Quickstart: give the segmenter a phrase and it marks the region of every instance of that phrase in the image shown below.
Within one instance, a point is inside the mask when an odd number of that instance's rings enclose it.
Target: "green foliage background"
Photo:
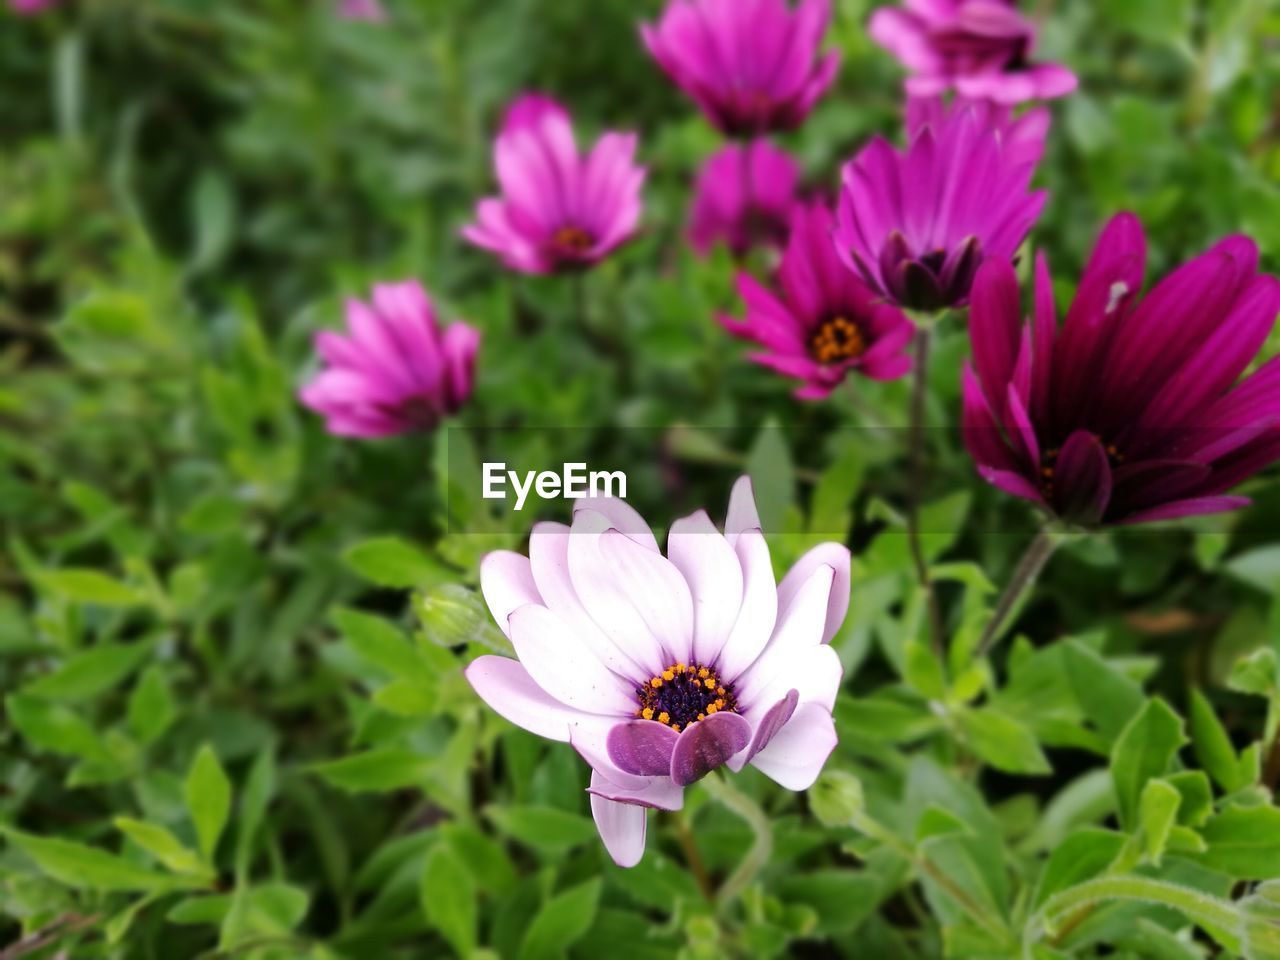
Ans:
[[[345,23],[322,3],[81,0],[34,19],[0,19],[0,688],[0,956],[162,958],[551,957],[1168,958],[1280,956],[1279,874],[1280,684],[1280,489],[1271,473],[1247,485],[1256,506],[1227,520],[1077,538],[1060,550],[1009,637],[986,658],[973,643],[1033,524],[1023,509],[978,482],[954,435],[965,331],[952,320],[934,363],[925,530],[949,620],[946,658],[930,654],[901,524],[907,481],[901,435],[839,428],[905,422],[906,386],[862,384],[822,405],[799,406],[779,379],[745,362],[713,317],[736,306],[729,257],[694,260],[681,241],[692,173],[719,141],[642,53],[634,26],[659,5],[624,0],[388,0],[391,26]],[[751,472],[780,570],[813,541],[841,536],[855,548],[853,609],[835,644],[847,669],[836,715],[841,743],[817,787],[796,797],[754,773],[693,790],[681,815],[651,815],[648,857],[630,872],[613,867],[595,837],[583,791],[587,770],[568,747],[535,739],[483,709],[459,671],[478,652],[506,649],[475,590],[478,557],[496,545],[520,546],[521,532],[482,510],[473,473],[494,425],[574,428],[526,434],[528,463],[583,459],[629,471],[631,500],[658,525],[700,504],[721,515],[733,477]],[[1253,234],[1273,272],[1280,264],[1280,9],[1265,0],[1039,0],[1044,52],[1081,73],[1083,91],[1060,104],[1040,180],[1054,195],[1030,242],[1050,254],[1062,303],[1105,216],[1135,209],[1150,230],[1153,275],[1237,229]],[[490,136],[502,104],[530,86],[569,102],[582,136],[610,127],[639,129],[649,175],[643,236],[589,277],[581,315],[565,282],[514,278],[456,238],[476,198],[491,189]],[[477,397],[448,435],[371,443],[338,442],[294,402],[314,330],[339,324],[341,299],[380,279],[421,277],[449,317],[464,317],[484,331]],[[876,130],[898,137],[899,72],[865,35],[868,0],[840,0],[830,38],[846,58],[838,84],[789,146],[815,189],[832,190],[838,165]]]

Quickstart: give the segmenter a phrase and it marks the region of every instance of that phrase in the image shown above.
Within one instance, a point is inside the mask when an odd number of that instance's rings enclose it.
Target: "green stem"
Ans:
[[[914,342],[913,383],[910,412],[909,457],[909,488],[907,492],[907,528],[910,551],[918,582],[924,592],[927,608],[932,650],[941,662],[944,651],[944,637],[941,613],[930,576],[922,545],[919,524],[919,497],[924,478],[924,452],[925,410],[928,388],[928,363],[933,327],[938,317],[922,317],[917,319],[917,329]]]
[[[1061,540],[1061,534],[1047,524],[1039,530],[1019,561],[982,634],[974,655],[979,658],[986,656],[999,637],[1010,615],[1035,583],[1040,573]]]
[[[769,860],[773,849],[772,827],[768,817],[755,801],[731,785],[726,777],[713,774],[703,781],[712,797],[748,823],[753,833],[752,845],[738,866],[721,885],[716,895],[716,901],[721,904],[731,903],[750,885]]]
[[[1069,923],[1077,914],[1109,901],[1133,901],[1165,906],[1176,910],[1200,927],[1213,931],[1235,933],[1239,926],[1239,913],[1233,903],[1178,884],[1146,877],[1128,875],[1096,878],[1067,889],[1051,897],[1034,917],[1028,928],[1028,946],[1046,933],[1057,942],[1075,926]],[[1064,920],[1071,925],[1064,928]]]

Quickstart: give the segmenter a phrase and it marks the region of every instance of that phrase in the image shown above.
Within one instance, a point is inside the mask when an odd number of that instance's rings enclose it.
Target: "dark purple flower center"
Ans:
[[[594,239],[589,231],[572,223],[559,227],[552,236],[552,243],[559,253],[574,257],[580,256],[588,252],[594,244]]]
[[[858,357],[866,351],[867,342],[858,324],[842,315],[838,315],[823,322],[810,338],[809,349],[811,357],[818,363],[829,364]]]
[[[967,299],[975,276],[983,258],[981,242],[972,235],[952,249],[934,248],[917,254],[900,231],[892,231],[881,253],[881,271],[889,294],[900,305],[910,309],[931,312],[961,304]]]
[[[732,684],[725,684],[714,671],[705,666],[677,663],[651,678],[642,686],[635,689],[638,705],[636,714],[638,718],[660,722],[678,732],[695,722],[719,712],[735,712],[737,706]]]
[[[1041,454],[1041,461],[1039,481],[1041,492],[1047,502],[1053,503],[1055,494],[1056,465],[1060,454],[1060,448],[1048,448]],[[1113,470],[1124,463],[1125,457],[1114,443],[1105,443],[1104,447],[1110,466]]]

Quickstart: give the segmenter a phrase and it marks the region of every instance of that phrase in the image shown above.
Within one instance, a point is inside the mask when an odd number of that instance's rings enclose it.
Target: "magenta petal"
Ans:
[[[693,723],[681,733],[671,758],[671,778],[677,785],[686,786],[697,781],[747,747],[751,739],[751,726],[741,715],[727,713],[718,713]]]
[[[606,742],[610,759],[624,772],[639,776],[666,776],[670,769],[673,750],[680,736],[667,725],[651,720],[636,719],[617,724],[609,731]]]
[[[1250,505],[1252,501],[1248,497],[1236,496],[1214,496],[1177,501],[1147,510],[1132,514],[1118,521],[1121,525],[1128,525],[1169,520],[1201,515],[1232,511]]]
[[[1054,499],[1060,514],[1066,518],[1087,525],[1099,523],[1111,499],[1112,479],[1106,451],[1096,436],[1084,430],[1076,430],[1065,442],[1057,459],[1052,480],[1056,491]]]

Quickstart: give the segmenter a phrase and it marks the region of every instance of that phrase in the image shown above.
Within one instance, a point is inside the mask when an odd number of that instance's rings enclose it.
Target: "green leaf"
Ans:
[[[351,791],[385,791],[421,785],[429,778],[433,763],[432,759],[404,748],[388,747],[373,750],[313,765],[309,768],[335,786]]]
[[[795,500],[795,475],[792,457],[784,432],[775,418],[770,418],[761,428],[747,457],[745,470],[751,479],[755,500],[761,520],[762,527],[766,532],[781,533],[786,529],[784,524],[789,509]]]
[[[1062,645],[1062,658],[1069,683],[1083,713],[1108,740],[1113,742],[1144,704],[1140,685],[1079,640],[1072,640]]]
[[[1178,823],[1187,826],[1196,827],[1201,825],[1213,811],[1213,792],[1208,776],[1201,770],[1190,770],[1176,772],[1166,777],[1165,781],[1179,791]]]
[[[184,795],[188,811],[196,830],[201,853],[207,862],[212,863],[217,844],[229,816],[231,801],[231,784],[211,746],[205,743],[197,753],[188,773],[184,786]]]
[[[554,897],[544,905],[534,918],[523,940],[518,960],[557,960],[567,955],[568,949],[588,931],[594,922],[602,881],[597,878],[572,888]]]
[[[303,889],[284,883],[272,883],[252,888],[238,887],[231,898],[229,908],[221,923],[219,946],[224,951],[229,951],[264,938],[282,937],[290,933],[304,918],[309,906],[309,896]]]
[[[127,708],[127,717],[129,726],[139,739],[146,743],[151,743],[158,739],[176,718],[177,710],[170,692],[163,668],[157,663],[146,669],[136,683],[129,697]]]
[[[175,872],[195,875],[207,880],[212,878],[213,874],[194,852],[185,847],[169,830],[162,826],[121,816],[113,820],[116,827],[168,869]]]
[[[1175,824],[1179,805],[1181,801],[1181,794],[1175,787],[1160,779],[1152,779],[1143,787],[1139,803],[1139,821],[1142,829],[1145,855],[1150,862],[1159,865],[1171,830]]]
[[[994,709],[987,709],[966,710],[958,714],[962,726],[969,738],[970,745],[980,758],[996,769],[1015,774],[1045,774],[1053,771],[1031,730],[1012,717]]]
[[[112,688],[132,672],[153,650],[149,643],[137,643],[125,645],[107,643],[73,654],[54,671],[33,681],[22,688],[22,694],[48,699],[75,702],[88,699],[105,690]]]
[[[926,560],[931,562],[944,553],[952,546],[964,526],[972,498],[970,491],[962,490],[920,507],[919,516],[920,541]]]
[[[1041,875],[1034,899],[1034,906],[1042,904],[1053,894],[1104,873],[1116,859],[1125,845],[1127,839],[1119,833],[1098,828],[1086,827],[1071,834],[1053,849]]]
[[[99,571],[91,569],[63,568],[65,569],[43,571],[38,578],[42,587],[57,593],[70,601],[109,607],[125,607],[145,602],[145,596],[134,587]]]
[[[422,588],[448,577],[443,568],[414,545],[394,536],[386,536],[366,540],[348,547],[344,554],[344,560],[349,568],[364,579],[381,587],[401,589]]]
[[[825,934],[843,934],[852,931],[876,910],[882,895],[882,887],[879,879],[864,872],[841,868],[825,868],[784,878],[778,886],[778,896],[787,901],[812,907],[818,913],[818,932]]]
[[[1243,772],[1240,762],[1225,730],[1209,702],[1199,690],[1192,690],[1189,702],[1189,716],[1192,745],[1196,756],[1201,766],[1225,792],[1230,793],[1248,785],[1248,780],[1242,777]]]
[[[485,807],[485,815],[505,834],[527,845],[550,854],[562,853],[595,839],[595,829],[590,819],[558,808],[535,806],[494,806]]]
[[[1280,659],[1272,648],[1262,648],[1238,660],[1232,667],[1228,682],[1230,689],[1243,693],[1269,698],[1276,698],[1280,671]]]
[[[240,800],[237,819],[236,852],[236,875],[241,878],[247,876],[249,863],[252,853],[254,836],[265,817],[267,809],[276,788],[276,770],[274,744],[268,742],[258,754],[245,780]]]
[[[437,928],[460,956],[467,958],[475,948],[477,933],[477,912],[475,881],[467,867],[447,843],[440,842],[434,846],[425,859],[420,886],[420,900],[423,911],[430,923]]]
[[[136,865],[120,856],[92,847],[61,839],[40,837],[1,827],[0,831],[8,841],[31,857],[42,872],[58,882],[77,889],[93,889],[105,891],[150,891],[198,886],[199,881],[165,875]]]
[[[353,649],[364,659],[393,678],[412,679],[426,685],[434,686],[431,682],[434,678],[427,670],[420,652],[399,629],[385,619],[349,608],[339,607],[332,612],[332,619]]]
[[[5,704],[10,723],[33,745],[52,752],[110,764],[113,757],[93,728],[83,717],[64,705],[15,694],[6,699]]]
[[[1125,729],[1113,748],[1110,765],[1121,823],[1130,831],[1137,827],[1141,791],[1148,780],[1166,773],[1177,751],[1186,741],[1181,720],[1163,700],[1155,698],[1148,701]]]
[[[1201,834],[1207,845],[1207,851],[1196,858],[1204,865],[1223,872],[1238,880],[1268,880],[1280,878],[1280,808],[1269,806],[1253,807],[1232,807],[1211,818],[1201,829]]]
[[[849,827],[866,810],[862,784],[854,774],[828,766],[821,774],[808,793],[808,803],[811,811],[821,824],[829,828]]]

